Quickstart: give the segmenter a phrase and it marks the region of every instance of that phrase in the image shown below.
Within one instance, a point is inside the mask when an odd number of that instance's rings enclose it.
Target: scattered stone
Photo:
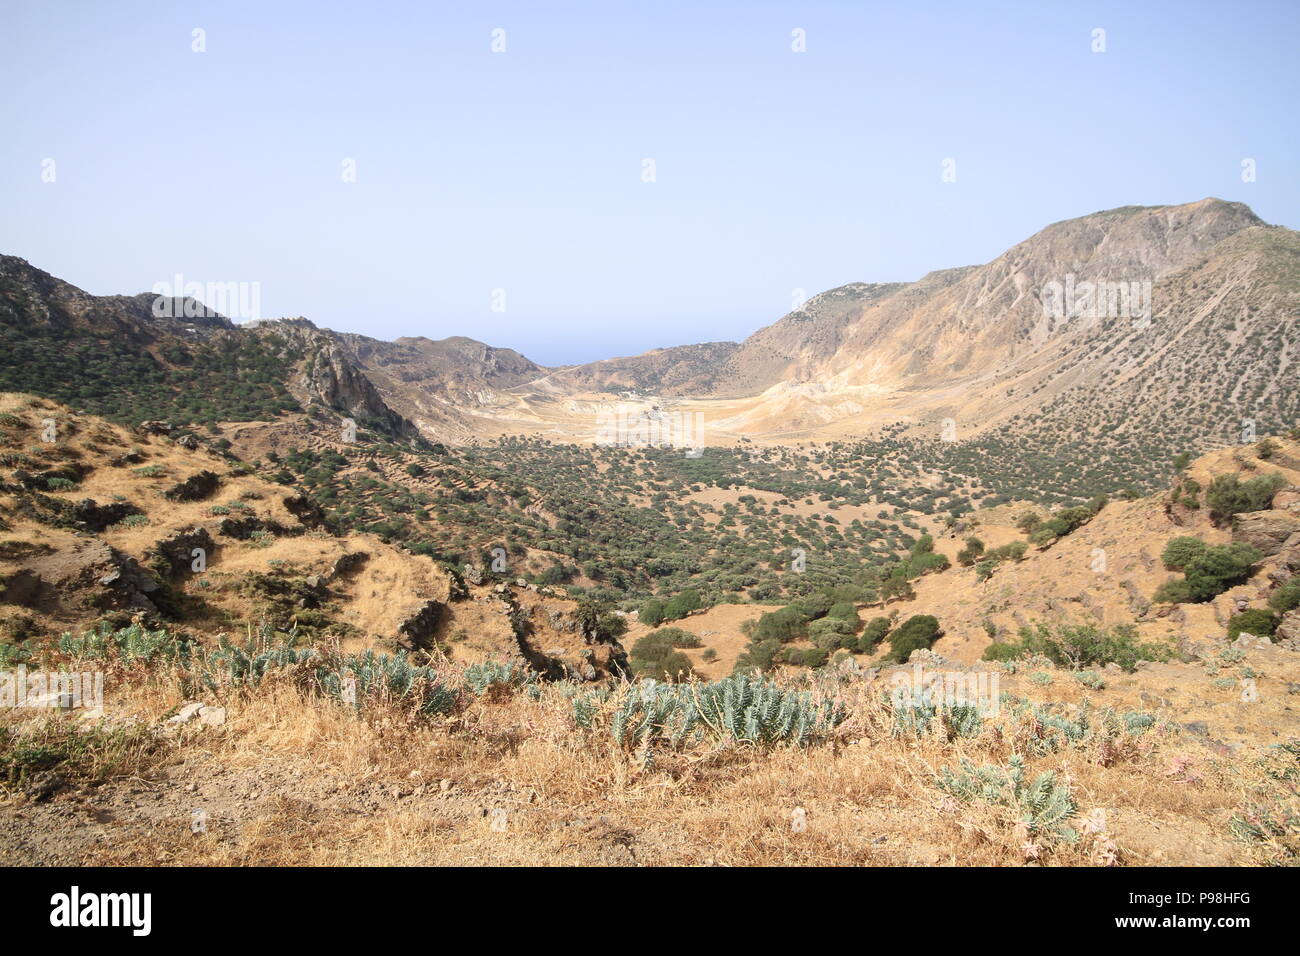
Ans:
[[[165,725],[169,727],[179,727],[191,723],[196,719],[202,724],[208,726],[220,726],[225,723],[227,714],[225,707],[212,706],[196,701],[189,701],[182,705],[176,714],[166,720]]]
[[[22,785],[22,791],[31,799],[38,802],[46,800],[63,787],[65,782],[63,777],[51,771],[46,771],[33,774],[26,778]]]

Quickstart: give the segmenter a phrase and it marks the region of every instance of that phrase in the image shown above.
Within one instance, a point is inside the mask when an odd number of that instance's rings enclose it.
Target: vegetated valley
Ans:
[[[45,687],[45,706],[7,706],[0,720],[0,853],[6,863],[311,864],[353,863],[1223,865],[1294,864],[1300,851],[1300,410],[1294,385],[1300,245],[1238,204],[1114,209],[1052,226],[991,263],[898,283],[834,289],[751,337],[556,370],[472,340],[377,342],[294,319],[241,326],[197,309],[158,319],[149,296],[93,297],[12,256],[0,261],[0,652],[4,672],[101,674],[102,702],[76,708]],[[1148,328],[1109,318],[1045,326],[1034,288],[1088,268],[1149,270],[1158,314]],[[590,441],[594,411],[617,402],[654,416],[701,409],[708,439],[700,450]]]

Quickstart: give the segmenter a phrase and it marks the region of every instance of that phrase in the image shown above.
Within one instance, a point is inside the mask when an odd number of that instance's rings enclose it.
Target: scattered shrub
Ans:
[[[1223,475],[1215,476],[1206,492],[1206,501],[1210,509],[1210,516],[1215,523],[1221,524],[1236,514],[1269,509],[1274,493],[1286,485],[1286,479],[1278,473],[1267,475],[1258,475],[1242,483],[1236,475]]]
[[[1229,641],[1235,640],[1240,634],[1245,633],[1258,637],[1267,637],[1271,639],[1280,621],[1277,615],[1267,611],[1252,608],[1241,612],[1233,616],[1229,621],[1227,628],[1227,637]]]
[[[929,649],[940,634],[939,624],[936,618],[930,615],[914,615],[892,632],[888,638],[891,648],[889,656],[891,660],[900,663],[906,662],[914,651],[920,649]]]

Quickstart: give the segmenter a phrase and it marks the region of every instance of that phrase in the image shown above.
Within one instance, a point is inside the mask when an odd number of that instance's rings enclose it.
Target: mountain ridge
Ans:
[[[1032,416],[1060,425],[1094,405],[1115,403],[1088,383],[1104,382],[1149,402],[1160,392],[1143,374],[1172,374],[1186,385],[1196,378],[1214,382],[1194,439],[1224,427],[1211,416],[1286,418],[1294,402],[1280,397],[1276,382],[1300,350],[1293,319],[1300,297],[1294,265],[1296,232],[1264,223],[1244,204],[1209,198],[1181,205],[1127,206],[1052,223],[985,264],[934,270],[912,282],[850,283],[821,292],[739,342],[688,343],[571,366],[543,367],[518,351],[463,337],[402,336],[392,342],[318,327],[306,319],[266,320],[239,326],[185,299],[173,300],[173,320],[155,315],[155,295],[94,297],[14,257],[0,257],[0,304],[9,316],[9,343],[40,327],[45,335],[114,337],[144,365],[193,360],[205,341],[222,350],[243,339],[274,355],[298,404],[357,416],[394,435],[462,443],[528,432],[589,441],[598,410],[615,402],[700,410],[713,441],[861,438],[898,421],[919,434],[933,434],[945,420],[957,423],[962,438]],[[1052,303],[1091,284],[1104,284],[1088,308]],[[1264,400],[1263,409],[1226,410],[1249,392]],[[1232,373],[1266,385],[1243,391],[1229,380]],[[1232,345],[1232,368],[1215,349],[1224,334]],[[89,387],[66,384],[54,398],[70,400]],[[31,375],[4,384],[31,391]],[[1174,407],[1168,388],[1156,411]],[[1144,316],[1115,315],[1134,304]]]

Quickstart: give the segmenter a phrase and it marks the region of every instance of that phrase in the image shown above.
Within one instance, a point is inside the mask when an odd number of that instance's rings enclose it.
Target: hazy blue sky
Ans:
[[[1051,222],[1119,205],[1181,203],[1210,195],[1247,202],[1266,221],[1300,227],[1299,2],[935,3],[167,3],[0,0],[0,248],[97,294],[142,292],[180,272],[189,280],[260,282],[263,315],[305,315],[321,325],[383,337],[469,335],[554,365],[693,341],[739,338],[788,312],[795,288],[812,293],[851,281],[914,280],[929,270],[986,261]],[[1241,160],[1257,161],[1257,182],[1242,182]],[[206,53],[191,52],[193,28],[206,30]],[[943,159],[956,160],[956,182],[941,182]],[[806,30],[806,53],[792,52],[792,30]],[[505,30],[505,53],[491,52],[493,29]],[[642,182],[643,159],[654,159],[657,182]],[[1094,28],[1105,29],[1105,53],[1092,53]],[[356,160],[356,182],[343,182],[342,162]],[[505,289],[505,313],[493,312],[493,289]],[[43,160],[54,159],[55,182],[42,182]]]

